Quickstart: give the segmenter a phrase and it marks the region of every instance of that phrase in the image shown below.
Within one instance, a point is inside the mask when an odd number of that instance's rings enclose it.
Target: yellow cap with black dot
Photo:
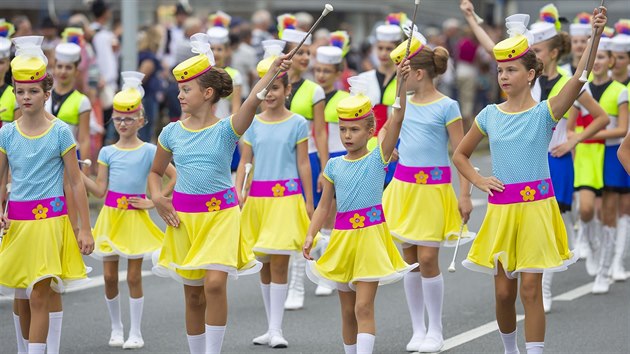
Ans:
[[[48,61],[41,48],[41,44],[44,38],[41,36],[23,36],[12,39],[16,49],[16,56],[11,62],[11,68],[14,81],[20,83],[32,83],[42,81],[46,76],[46,70]]]
[[[370,100],[366,95],[368,84],[366,78],[360,76],[356,76],[348,78],[348,82],[350,85],[350,91],[352,95],[340,100],[336,108],[339,119],[346,121],[358,120],[368,117],[372,111],[372,105]]]
[[[214,56],[212,52],[207,34],[203,33],[197,33],[190,37],[191,51],[197,55],[185,60],[176,66],[172,71],[177,82],[181,83],[189,81],[197,77],[210,70],[215,65]]]
[[[118,112],[123,113],[132,113],[138,111],[142,106],[142,99],[144,95],[144,91],[142,87],[142,81],[145,75],[142,73],[134,71],[127,71],[120,73],[123,80],[123,89],[114,96],[113,103],[113,109]]]

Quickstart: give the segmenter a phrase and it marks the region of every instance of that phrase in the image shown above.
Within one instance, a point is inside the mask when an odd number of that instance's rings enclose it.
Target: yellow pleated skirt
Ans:
[[[434,247],[445,246],[455,246],[461,226],[462,221],[458,208],[458,203],[455,193],[451,184],[425,184],[427,185],[408,183],[394,178],[385,190],[383,196],[383,207],[389,228],[395,240],[405,244]],[[468,231],[465,226],[462,235],[461,245],[473,240],[476,234]]]
[[[13,289],[25,289],[28,297],[35,283],[48,278],[52,278],[51,286],[54,291],[61,293],[68,289],[88,282],[87,275],[87,269],[84,263],[70,222],[67,215],[32,221],[12,220],[8,231],[2,240],[0,247],[0,286],[6,294],[13,295]]]
[[[287,255],[301,251],[310,221],[307,214],[304,198],[300,193],[291,196],[281,197],[249,197],[244,204],[241,215],[241,235],[245,242],[251,246],[257,257],[261,258],[271,254],[282,254]]]
[[[353,230],[341,230],[333,229],[328,246],[320,258],[316,261],[308,261],[307,275],[312,282],[345,291],[354,290],[355,282],[379,282],[380,286],[398,281],[407,273],[419,265],[415,264],[410,265],[405,262],[393,241],[386,223]]]
[[[202,286],[206,270],[216,270],[225,272],[234,277],[258,272],[262,266],[255,258],[251,248],[240,238],[240,212],[238,206],[227,209],[211,212],[191,213],[177,212],[181,224],[176,228],[167,226],[165,235],[161,250],[154,254],[154,273],[160,276],[169,276],[185,285]]]
[[[159,249],[162,245],[164,234],[152,221],[147,210],[125,210],[114,208],[107,206],[103,206],[94,226],[93,233],[95,240],[95,249],[91,256],[101,260],[105,257],[112,256],[118,256],[130,259],[150,258],[152,253]]]
[[[568,266],[577,260],[574,253],[569,250],[566,231],[556,199],[552,197],[538,201],[509,204],[488,204],[487,212],[476,238],[473,243],[466,259],[462,264],[469,269],[496,275],[499,261],[509,278],[515,278],[519,272],[538,273],[545,271],[556,272],[566,270]]]

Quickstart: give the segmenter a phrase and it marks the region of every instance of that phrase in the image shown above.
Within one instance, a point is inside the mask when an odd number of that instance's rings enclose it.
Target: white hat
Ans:
[[[630,52],[630,35],[619,34],[612,38],[612,51],[617,52]]]
[[[401,27],[394,25],[381,25],[376,28],[376,37],[378,41],[382,41],[397,42],[402,40],[402,32]]]
[[[570,35],[573,36],[590,36],[592,32],[592,29],[590,24],[577,23],[572,23],[570,26]]]
[[[321,46],[317,48],[316,59],[319,63],[324,64],[331,64],[335,65],[341,63],[343,58],[343,50],[335,46]]]
[[[287,42],[298,43],[302,41],[304,37],[307,33],[302,31],[288,28],[282,32],[282,37],[281,39]],[[304,43],[306,45],[311,45],[312,41],[311,39],[312,35],[309,35],[309,36]]]
[[[81,47],[74,43],[61,43],[56,46],[55,52],[55,57],[58,62],[71,63],[78,62],[81,58]]]
[[[213,27],[208,30],[207,33],[210,45],[225,44],[229,42],[229,31],[222,27],[220,27],[216,26],[218,27]]]
[[[557,35],[557,31],[555,25],[551,23],[547,22],[539,22],[532,24],[530,28],[530,32],[534,39],[532,45],[551,39]]]
[[[609,38],[602,36],[599,43],[598,50],[601,51],[612,51],[613,49],[613,42],[611,38]]]
[[[12,43],[10,40],[4,37],[0,37],[0,59],[10,58],[10,51]]]
[[[264,58],[267,58],[273,56],[280,56],[286,45],[286,42],[282,40],[265,40],[261,42],[264,50]]]

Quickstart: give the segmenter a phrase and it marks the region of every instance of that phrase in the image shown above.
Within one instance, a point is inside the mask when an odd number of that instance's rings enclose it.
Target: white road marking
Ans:
[[[487,204],[487,199],[485,198],[474,198],[473,197],[472,202],[473,207],[477,207],[482,206]]]

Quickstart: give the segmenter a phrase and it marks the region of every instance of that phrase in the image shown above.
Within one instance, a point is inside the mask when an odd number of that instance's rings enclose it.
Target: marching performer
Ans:
[[[310,164],[308,156],[308,124],[305,118],[288,110],[285,106],[285,101],[291,90],[287,75],[284,73],[274,81],[265,98],[265,110],[257,115],[244,137],[243,153],[237,174],[236,190],[241,191],[245,181],[245,163],[254,163],[254,173],[248,195],[239,195],[239,201],[244,201],[241,220],[241,234],[248,244],[252,244],[254,252],[263,265],[260,275],[262,294],[268,321],[268,332],[253,339],[253,343],[259,345],[268,345],[273,348],[285,348],[289,345],[282,333],[282,323],[288,287],[287,278],[290,255],[300,251],[307,231],[310,216],[313,212],[313,203]],[[263,78],[282,50],[285,42],[274,40],[261,42],[265,48],[265,58],[258,65],[259,76]]]
[[[144,110],[142,106],[143,89],[142,84],[143,74],[138,72],[122,72],[123,90],[115,95],[113,101],[114,111],[112,121],[120,139],[114,144],[101,148],[98,159],[99,168],[96,182],[83,174],[83,180],[89,192],[100,198],[105,197],[105,203],[97,219],[93,232],[96,238],[95,249],[92,256],[103,261],[105,288],[105,296],[112,327],[108,346],[130,349],[140,348],[144,346],[141,330],[141,322],[144,302],[141,273],[142,260],[160,248],[164,236],[161,230],[152,222],[146,209],[152,208],[153,204],[145,196],[148,175],[157,146],[140,141],[137,133],[145,124]],[[118,285],[118,266],[120,257],[128,259],[127,280],[130,295],[129,302],[131,325],[127,341],[124,340]],[[170,164],[166,172],[171,181],[169,191],[175,183],[175,168]]]
[[[387,226],[381,204],[386,165],[395,147],[401,127],[405,110],[405,97],[401,98],[401,109],[395,110],[384,129],[381,141],[374,150],[368,151],[367,144],[374,133],[375,121],[371,102],[365,94],[368,84],[362,77],[354,77],[350,79],[352,96],[341,101],[337,107],[341,137],[349,154],[331,159],[325,168],[324,175],[326,179],[323,196],[311,222],[303,249],[304,257],[310,260],[307,274],[314,283],[323,283],[338,289],[341,304],[342,332],[345,353],[372,353],[375,339],[374,302],[378,285],[390,283],[399,280],[416,266],[405,263],[395,245]],[[328,247],[322,256],[314,263],[310,254],[315,235],[320,229],[329,212],[334,193],[336,197],[337,216]],[[398,76],[402,81],[411,71],[406,61],[398,70]]]
[[[13,25],[0,18],[0,126],[12,122],[16,116],[19,116],[19,107],[16,103],[16,99],[12,85],[5,81],[6,74],[10,69],[11,48],[12,44],[9,38],[14,32]]]
[[[455,150],[459,144],[464,134],[461,114],[458,103],[438,91],[434,85],[435,78],[446,71],[449,52],[443,47],[429,48],[420,34],[416,31],[411,39],[410,60],[411,73],[407,83],[407,89],[415,92],[408,99],[398,147],[399,159],[394,178],[385,190],[383,197],[383,207],[393,237],[402,244],[405,261],[409,264],[420,263],[419,268],[404,275],[404,287],[412,323],[413,335],[406,347],[407,351],[436,352],[443,346],[442,323],[442,310],[444,283],[438,264],[439,246],[449,240],[449,236],[458,234],[462,221],[466,222],[472,210],[472,204],[469,193],[470,183],[460,175],[460,198],[458,202],[451,184],[451,172],[448,151],[448,141]],[[407,45],[405,40],[391,54],[392,59],[397,65],[405,56]],[[427,332],[424,318],[425,306],[428,313],[429,324]]]
[[[581,12],[575,16],[573,23],[570,24],[569,29],[571,53],[571,60],[559,67],[559,71],[565,76],[570,76],[574,74],[580,59],[583,54],[588,42],[588,40],[591,35],[591,15],[586,12]]]
[[[240,215],[237,197],[230,175],[230,164],[235,144],[250,125],[260,102],[255,95],[266,85],[277,70],[287,71],[291,63],[282,57],[277,59],[264,77],[257,84],[239,110],[229,118],[221,119],[213,114],[214,106],[221,98],[229,96],[232,92],[232,80],[224,70],[214,67],[214,60],[206,34],[198,33],[191,37],[192,50],[197,55],[179,64],[172,71],[178,82],[180,92],[178,97],[183,111],[190,117],[167,125],[162,131],[158,140],[159,144],[149,177],[149,189],[158,212],[168,225],[161,251],[155,262],[154,272],[162,276],[170,276],[184,284],[186,308],[186,325],[190,353],[220,353],[227,319],[227,301],[226,288],[227,276],[257,272],[260,267],[251,250],[246,247],[240,236]],[[172,199],[163,196],[161,180],[172,158],[177,169],[177,177]]]
[[[526,29],[527,15],[513,15],[505,22],[511,37],[496,44],[493,51],[498,67],[498,81],[508,100],[501,104],[488,106],[479,113],[472,128],[464,138],[455,152],[453,159],[458,170],[478,188],[489,194],[488,212],[463,265],[472,270],[488,273],[495,276],[496,315],[506,353],[517,353],[515,304],[518,284],[517,278],[520,272],[520,297],[525,309],[525,335],[528,354],[543,353],[545,329],[541,287],[543,271],[562,271],[577,259],[569,249],[566,232],[554,194],[548,166],[547,152],[553,128],[577,98],[583,85],[578,78],[587,65],[584,55],[578,66],[576,74],[565,84],[558,95],[537,103],[531,94],[530,87],[542,71],[542,64],[530,46]],[[493,177],[484,177],[475,172],[469,159],[473,151],[485,135],[489,138],[493,170]],[[606,8],[600,8],[601,14],[594,10],[593,28],[600,34],[606,22]],[[513,158],[523,151],[528,151],[528,160]],[[589,47],[598,45],[598,35]]]

